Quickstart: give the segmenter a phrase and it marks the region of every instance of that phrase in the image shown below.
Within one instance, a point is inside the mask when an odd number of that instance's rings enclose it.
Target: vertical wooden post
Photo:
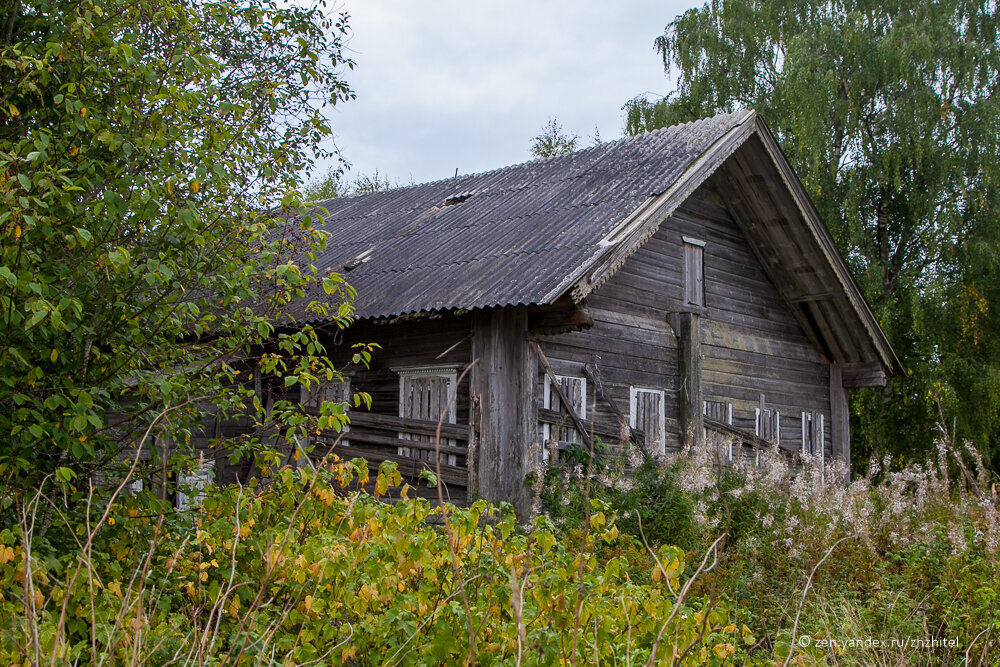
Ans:
[[[850,431],[849,412],[847,396],[843,383],[841,366],[834,362],[830,367],[829,387],[830,387],[831,440],[833,456],[842,459],[848,466],[845,483],[850,483]]]
[[[476,481],[477,488],[469,491],[487,500],[505,500],[511,503],[522,517],[530,512],[530,491],[524,483],[530,469],[529,448],[537,430],[537,409],[535,398],[535,386],[537,374],[537,358],[529,349],[527,336],[528,320],[526,308],[504,308],[474,313],[473,321],[473,358],[477,362],[472,372],[471,393],[474,401],[478,397],[481,425],[478,441]]]
[[[676,318],[677,325],[676,330],[679,352],[679,402],[680,424],[682,432],[682,441],[685,446],[701,446],[703,439],[704,430],[703,407],[703,396],[701,378],[701,349],[700,314],[682,311]]]

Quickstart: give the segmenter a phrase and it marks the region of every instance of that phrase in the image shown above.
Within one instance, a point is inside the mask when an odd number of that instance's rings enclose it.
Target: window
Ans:
[[[775,444],[780,444],[780,412],[776,410],[755,408],[755,435],[763,440]],[[755,454],[755,465],[759,465],[759,458],[760,454],[759,450]]]
[[[811,412],[801,412],[802,428],[802,453],[804,454],[824,456],[824,417],[822,413]]]
[[[205,459],[204,452],[200,452],[198,461],[194,462],[190,468],[181,472],[176,497],[176,509],[183,510],[197,506],[205,497],[204,489],[211,483],[214,477],[214,459]]]
[[[342,380],[335,380],[316,383],[307,388],[303,385],[300,390],[300,402],[304,407],[319,408],[324,401],[346,404],[345,411],[349,410],[351,405],[351,381],[348,376]],[[345,438],[341,438],[339,446],[350,446],[349,441]],[[342,432],[347,434],[350,425],[345,425]],[[296,464],[300,463],[300,459],[296,458]]]
[[[445,423],[454,424],[457,418],[456,403],[452,398],[457,378],[457,370],[455,366],[428,366],[397,370],[400,380],[399,417],[437,422],[445,411]],[[418,443],[427,443],[433,446],[425,448],[415,448],[407,446],[398,447],[397,452],[399,456],[434,462],[434,436],[414,433],[400,432],[398,437]],[[447,454],[442,458],[442,462],[452,466],[457,464],[457,454]],[[455,445],[454,440],[442,440],[442,445]]]
[[[574,411],[581,420],[586,419],[586,379],[582,377],[555,375],[556,379],[562,392],[570,403]],[[547,443],[552,440],[565,443],[579,443],[583,440],[573,424],[567,425],[558,425],[543,424],[543,441]],[[544,381],[543,408],[568,414],[561,401],[558,393],[552,387],[552,380],[547,374]],[[548,460],[549,453],[547,448],[543,448],[543,459]]]
[[[704,271],[704,262],[703,258],[705,242],[688,237],[682,237],[684,250],[684,300],[686,305],[699,306],[705,306]]]
[[[644,432],[646,445],[649,452],[661,455],[665,455],[665,399],[663,390],[634,387],[630,387],[630,404],[629,423],[630,427]]]
[[[704,401],[704,415],[710,418],[732,426],[733,422],[733,412],[731,403],[723,401]],[[733,442],[732,438],[727,438],[727,460],[732,463],[733,457]]]
[[[775,443],[780,443],[780,412],[776,410],[755,408],[755,435],[760,438],[768,442]]]

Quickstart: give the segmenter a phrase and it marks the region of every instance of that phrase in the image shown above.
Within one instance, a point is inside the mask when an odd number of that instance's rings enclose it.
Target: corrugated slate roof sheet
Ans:
[[[604,250],[600,241],[649,197],[666,191],[707,149],[748,116],[743,112],[710,118],[592,147],[572,154],[525,163],[497,170],[383,192],[346,197],[322,202],[328,213],[323,227],[332,234],[326,250],[318,259],[320,270],[344,272],[349,283],[357,290],[356,308],[358,318],[390,317],[416,312],[549,303],[567,289]]]

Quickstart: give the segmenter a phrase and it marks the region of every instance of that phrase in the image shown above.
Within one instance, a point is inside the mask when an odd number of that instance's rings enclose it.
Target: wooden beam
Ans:
[[[704,424],[701,361],[702,356],[701,349],[700,316],[694,312],[671,313],[671,324],[677,334],[680,383],[678,394],[682,445],[687,446],[700,446],[703,441]]]
[[[477,487],[473,492],[489,501],[504,500],[509,501],[523,518],[530,512],[531,494],[524,481],[533,463],[529,459],[530,444],[534,440],[537,428],[537,403],[535,397],[537,369],[533,355],[529,354],[527,337],[528,317],[527,308],[511,307],[475,312],[472,323],[473,335],[472,358],[476,360],[472,371],[471,398],[480,408],[469,417],[481,416],[481,424],[473,424],[473,428],[478,428],[475,479]]]
[[[850,483],[850,425],[847,395],[843,383],[842,366],[835,363],[830,366],[829,381],[830,394],[831,434],[833,456],[842,459],[848,466],[845,483]]]
[[[566,410],[576,429],[581,435],[588,450],[592,450],[592,441],[584,423],[563,391],[547,359],[536,340],[532,340],[531,344],[543,369],[550,379],[550,386],[551,390],[556,392],[560,400],[561,406]]]
[[[801,303],[815,301],[821,301],[830,300],[838,298],[845,298],[842,293],[827,292],[829,293],[808,294],[799,296],[791,297],[787,300],[791,303]]]
[[[589,329],[594,325],[593,313],[588,308],[579,304],[573,304],[570,308],[563,310],[537,311],[529,314],[529,330],[531,334],[540,335],[555,335]]]
[[[627,428],[630,435],[630,440],[638,446],[644,457],[648,461],[652,459],[645,440],[645,435],[643,432],[643,437],[637,437],[635,432],[629,424],[629,420],[620,409],[616,403],[610,398],[604,390],[603,385],[597,378],[590,364],[586,364],[584,368],[584,372],[595,388],[595,396],[606,403],[618,419],[621,425]]]
[[[859,362],[857,363],[842,364],[842,369],[843,387],[851,388],[856,387],[884,387],[887,383],[887,376],[885,368],[880,362]]]

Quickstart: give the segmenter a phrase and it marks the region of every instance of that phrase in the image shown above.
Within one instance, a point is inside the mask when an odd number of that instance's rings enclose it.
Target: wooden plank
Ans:
[[[589,434],[585,426],[573,406],[564,393],[557,378],[541,348],[536,340],[532,340],[530,343],[537,357],[540,364],[551,380],[550,390],[556,392],[562,406],[566,411],[570,418],[574,426],[583,439],[588,450],[592,449],[593,444]]]
[[[581,419],[580,422],[582,426],[588,434],[592,433],[596,436],[608,438],[614,440],[618,440],[621,435],[621,430],[616,423],[609,420],[605,421],[599,420]],[[538,408],[538,421],[544,423],[553,425],[566,426],[571,420],[569,414],[558,411],[542,408]],[[642,434],[642,431],[634,431],[638,434]]]
[[[401,474],[411,480],[417,478],[422,470],[428,470],[436,473],[434,462],[401,457],[394,452],[388,453],[384,451],[360,446],[352,446],[338,451],[342,458],[360,457],[368,461],[370,469],[377,470],[379,465],[372,465],[386,461],[391,461],[396,463]],[[441,481],[450,485],[464,487],[467,479],[466,470],[462,467],[452,466],[441,463]]]
[[[632,442],[638,446],[644,457],[648,461],[651,457],[650,453],[646,444],[646,438],[638,436],[635,432],[629,425],[628,417],[622,412],[618,406],[608,395],[605,391],[603,383],[598,378],[591,364],[584,365],[584,372],[595,388],[595,395],[605,403],[616,417],[623,428],[622,430],[626,429]]]
[[[537,428],[535,389],[537,372],[527,341],[528,315],[526,308],[506,308],[476,312],[473,319],[473,354],[476,361],[472,371],[471,394],[479,406],[478,415],[480,423],[472,425],[478,429],[475,479],[478,486],[474,491],[486,500],[508,500],[523,517],[530,511],[530,493],[523,482],[531,466],[529,453]]]
[[[379,433],[353,428],[345,437],[349,439],[351,446],[362,442],[394,448],[403,447],[430,452],[439,451],[443,454],[449,454],[459,456],[466,456],[467,448],[448,444],[442,441],[438,447],[433,441],[417,440]]]
[[[722,421],[705,415],[704,420],[704,427],[728,437],[736,438],[742,443],[750,446],[755,449],[768,449],[772,444],[755,435],[734,427]]]
[[[683,443],[687,446],[699,446],[702,442],[704,424],[702,383],[700,317],[697,313],[684,312],[672,314],[679,347],[679,391],[678,396]]]
[[[887,383],[887,375],[884,367],[879,362],[857,363],[842,364],[842,369],[843,387],[884,387]]]
[[[369,412],[355,411],[349,411],[352,428],[357,427],[379,429],[390,431],[402,431],[435,437],[438,426],[437,421],[399,417]],[[441,427],[441,437],[444,438],[465,441],[469,435],[466,427],[460,425],[444,423]],[[317,417],[320,413],[318,408],[302,407],[303,411]]]

